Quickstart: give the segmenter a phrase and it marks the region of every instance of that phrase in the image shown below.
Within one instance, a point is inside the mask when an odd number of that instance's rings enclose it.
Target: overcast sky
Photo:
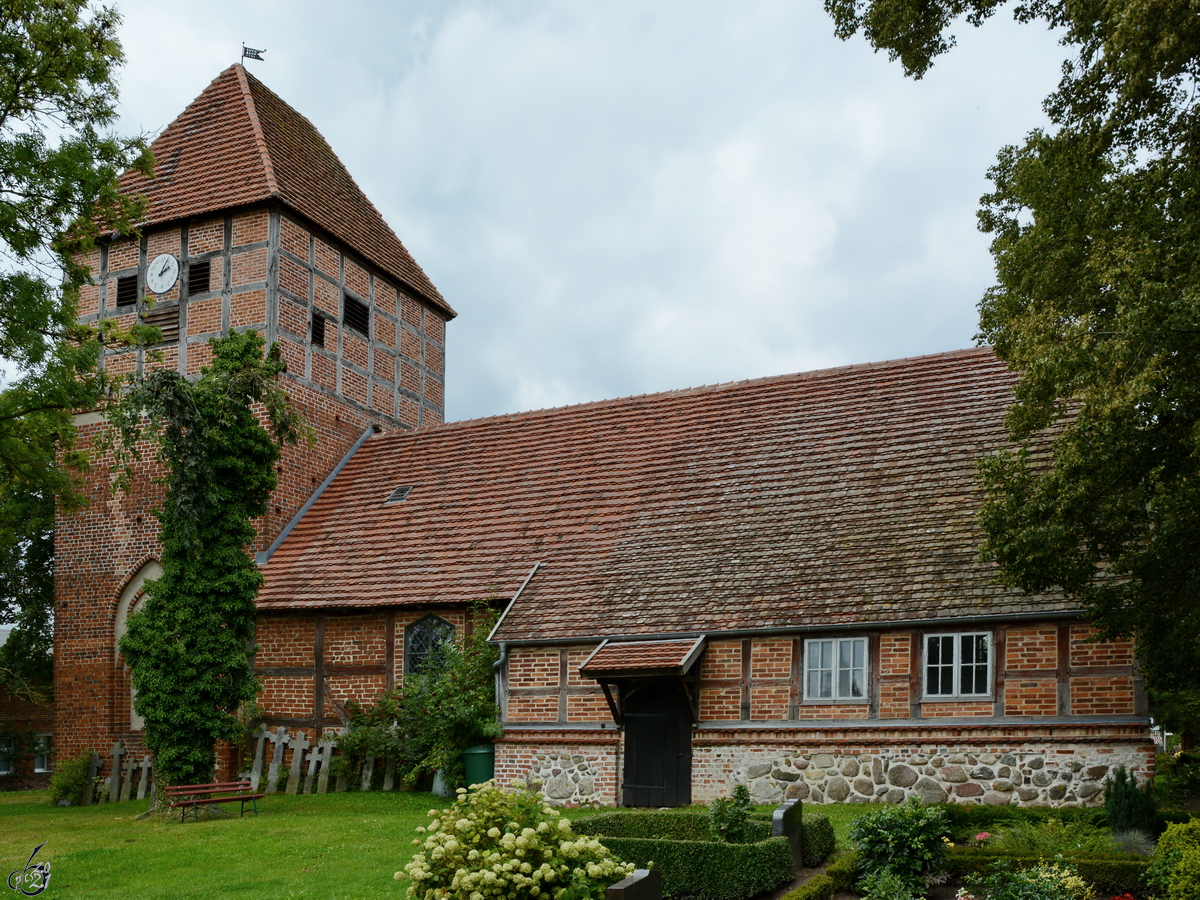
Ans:
[[[459,315],[448,327],[447,419],[455,419],[962,348],[974,344],[977,301],[993,280],[987,237],[976,230],[975,212],[997,150],[1044,123],[1040,102],[1056,83],[1064,52],[1041,26],[1017,26],[1003,15],[981,29],[959,28],[959,46],[917,82],[859,38],[839,42],[819,1],[589,0],[353,2],[185,0],[120,0],[127,64],[121,76],[123,130],[158,134],[223,68],[238,60],[242,42],[268,51],[246,67],[315,124]]]

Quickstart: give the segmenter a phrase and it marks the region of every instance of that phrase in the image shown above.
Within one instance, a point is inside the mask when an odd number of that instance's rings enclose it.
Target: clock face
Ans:
[[[151,293],[160,294],[167,292],[176,284],[180,269],[179,259],[170,254],[165,253],[159,255],[152,260],[147,268],[146,281],[147,288]]]

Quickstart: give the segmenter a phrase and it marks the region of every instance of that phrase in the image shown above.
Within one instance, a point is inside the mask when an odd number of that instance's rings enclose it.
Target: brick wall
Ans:
[[[701,722],[805,722],[865,720],[905,720],[1076,715],[1132,715],[1140,689],[1133,673],[1132,647],[1129,643],[1099,644],[1088,642],[1094,633],[1088,626],[1042,623],[993,630],[997,659],[993,667],[993,689],[989,697],[956,699],[924,698],[919,666],[923,634],[900,629],[869,637],[868,696],[861,702],[815,702],[803,699],[803,640],[789,637],[757,637],[745,640],[710,640],[699,663],[699,715]],[[541,647],[511,648],[507,670],[508,707],[507,722],[612,722],[612,715],[597,685],[578,674],[578,668],[596,646],[592,644],[575,648]],[[1066,697],[1069,709],[1059,709],[1059,697]]]

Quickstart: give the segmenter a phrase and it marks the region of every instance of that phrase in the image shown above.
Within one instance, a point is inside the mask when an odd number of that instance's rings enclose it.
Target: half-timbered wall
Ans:
[[[79,312],[82,323],[114,318],[127,327],[139,321],[167,322],[166,341],[151,350],[113,348],[102,361],[110,375],[164,366],[193,377],[212,359],[208,339],[233,331],[256,330],[281,347],[288,367],[283,386],[316,435],[314,445],[286,447],[278,467],[279,482],[266,515],[259,521],[254,550],[265,550],[367,429],[397,430],[442,421],[446,323],[441,313],[414,297],[325,234],[280,209],[258,208],[205,218],[105,244],[80,259],[93,273],[93,284],[83,287]],[[151,511],[162,502],[161,469],[147,444],[132,491],[113,491],[113,458],[97,450],[83,488],[89,506],[56,522],[56,749],[61,757],[110,747],[117,739],[137,753],[142,733],[132,727],[127,673],[115,647],[121,597],[143,566],[159,557],[158,524]],[[384,660],[359,658],[349,651],[354,639],[333,633],[327,687],[334,698],[369,699],[385,686]],[[150,306],[145,303],[147,263],[165,251],[182,260],[178,282]],[[314,703],[311,673],[302,709],[293,684],[270,676],[264,696],[289,711],[283,717],[312,720]],[[341,326],[347,296],[369,309],[369,335]],[[78,446],[91,446],[106,428],[101,415],[77,415]],[[137,278],[137,305],[116,305],[118,280]],[[208,263],[208,290],[189,290],[193,265]],[[325,318],[324,346],[313,346],[312,321],[317,314]],[[337,674],[339,666],[359,667],[348,674]],[[383,645],[382,626],[372,648]]]
[[[763,803],[791,796],[818,802],[883,799],[898,801],[908,796],[976,802],[1099,803],[1103,777],[1118,761],[1144,776],[1152,771],[1152,755],[1144,724],[1145,704],[1130,642],[1093,642],[1094,629],[1078,622],[1037,622],[964,629],[950,627],[929,632],[900,629],[837,635],[862,638],[867,649],[866,689],[863,698],[823,699],[805,696],[805,642],[822,634],[709,640],[698,668],[699,722],[693,733],[693,799],[701,801],[727,793],[735,783],[748,783]],[[621,751],[618,727],[597,683],[579,676],[578,665],[594,649],[594,645],[510,648],[502,703],[506,732],[497,754],[497,777],[544,781],[544,773],[561,767],[563,746],[585,767],[610,759],[612,768],[585,783],[596,786],[594,795],[581,796],[576,782],[556,784],[547,794],[554,802],[618,802]],[[925,637],[942,632],[987,632],[992,655],[986,694],[958,697],[928,696],[924,681]]]

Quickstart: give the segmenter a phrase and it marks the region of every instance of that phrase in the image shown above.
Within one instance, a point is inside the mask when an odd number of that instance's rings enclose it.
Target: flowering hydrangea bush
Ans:
[[[413,842],[421,848],[396,879],[411,878],[407,900],[486,900],[490,898],[528,898],[532,900],[583,900],[604,897],[607,887],[631,874],[635,866],[618,861],[597,839],[573,834],[569,821],[526,789],[505,790],[490,781],[471,790],[459,789],[457,799],[450,808],[430,811],[432,823],[417,830],[423,835]]]

